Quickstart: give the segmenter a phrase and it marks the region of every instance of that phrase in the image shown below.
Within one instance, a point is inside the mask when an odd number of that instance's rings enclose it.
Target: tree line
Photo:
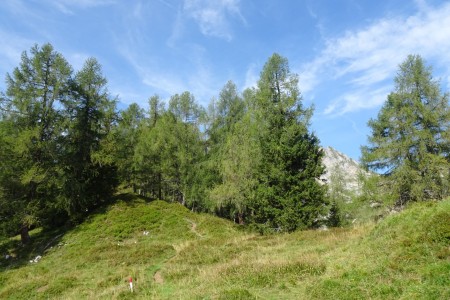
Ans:
[[[96,58],[88,58],[81,70],[75,72],[68,62],[49,43],[22,53],[20,65],[6,76],[7,89],[0,97],[0,225],[3,233],[10,235],[20,232],[24,243],[29,239],[28,230],[34,226],[55,227],[67,222],[78,223],[96,207],[109,202],[120,183],[145,197],[181,203],[194,211],[210,212],[242,224],[250,224],[262,231],[291,231],[317,226],[328,212],[330,194],[318,179],[324,170],[319,139],[310,129],[313,107],[304,107],[298,85],[298,76],[290,71],[287,59],[274,53],[263,67],[256,87],[239,92],[235,84],[229,81],[207,108],[203,108],[189,91],[171,96],[167,104],[157,95],[150,97],[146,109],[134,103],[119,112],[116,107],[117,100],[108,92],[106,79]],[[378,118],[368,122],[373,131],[368,146],[363,148],[363,160],[369,169],[389,169],[387,176],[395,187],[394,191],[399,199],[416,200],[422,197],[436,199],[448,195],[449,145],[449,121],[448,96],[442,94],[419,56],[410,56],[396,80],[397,90],[390,95]]]

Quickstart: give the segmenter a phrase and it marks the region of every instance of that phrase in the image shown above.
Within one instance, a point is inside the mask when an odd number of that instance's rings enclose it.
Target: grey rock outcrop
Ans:
[[[320,178],[321,182],[331,185],[333,184],[333,181],[339,180],[343,184],[343,188],[348,191],[358,194],[361,192],[361,184],[359,178],[361,176],[370,176],[370,173],[364,170],[358,162],[344,154],[338,151],[331,147],[323,148],[324,153],[324,157],[322,162],[326,169],[325,173]]]

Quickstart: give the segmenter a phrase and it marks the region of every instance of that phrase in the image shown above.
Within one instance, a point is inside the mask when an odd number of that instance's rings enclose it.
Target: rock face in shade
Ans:
[[[327,147],[323,149],[325,154],[322,162],[326,169],[325,174],[320,177],[321,182],[328,184],[332,183],[333,178],[333,174],[340,173],[345,183],[345,189],[359,194],[361,190],[361,185],[358,179],[361,173],[366,176],[370,176],[370,173],[365,171],[358,162],[342,153],[338,151],[331,147]]]

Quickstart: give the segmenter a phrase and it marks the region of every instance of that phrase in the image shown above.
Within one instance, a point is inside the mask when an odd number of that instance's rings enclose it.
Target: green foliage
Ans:
[[[342,225],[342,218],[340,209],[336,201],[333,201],[331,205],[327,221],[327,225],[331,227],[338,227]]]
[[[82,69],[73,76],[70,66],[48,45],[42,48],[48,59],[37,47],[33,48],[34,63],[24,54],[21,73],[15,70],[15,79],[8,77],[10,98],[5,98],[1,105],[11,111],[27,108],[26,114],[37,115],[33,123],[28,124],[32,119],[22,117],[21,113],[5,113],[2,134],[6,144],[1,155],[8,156],[15,153],[28,159],[17,164],[9,163],[3,174],[2,199],[11,199],[17,186],[28,186],[28,199],[15,208],[26,229],[32,223],[47,222],[53,215],[68,216],[75,222],[86,216],[88,211],[100,205],[109,198],[119,180],[126,185],[131,185],[135,191],[147,197],[179,202],[194,210],[211,210],[241,223],[252,222],[288,231],[312,226],[321,213],[324,205],[324,191],[315,180],[323,172],[318,139],[307,130],[313,109],[302,109],[297,76],[291,73],[286,59],[276,54],[271,57],[264,68],[257,89],[245,91],[242,98],[233,82],[228,82],[221,91],[217,105],[213,105],[208,116],[190,92],[171,96],[167,111],[157,95],[150,98],[148,116],[136,105],[132,105],[117,118],[114,101],[107,92],[106,79],[102,74],[100,64],[93,58],[88,59]],[[28,98],[19,95],[18,87],[25,85],[14,82],[31,77],[31,66],[41,65],[43,71],[36,74],[43,74],[53,59],[60,70],[56,77],[47,83],[56,85],[48,90],[56,94],[50,97],[45,89],[37,100],[30,96],[40,95],[31,83],[24,93]],[[4,205],[4,216],[12,216],[12,206]],[[13,197],[26,200],[26,194]],[[205,119],[206,132],[201,131]],[[19,103],[15,98],[28,99]],[[7,143],[12,136],[16,142]],[[29,105],[33,101],[42,105]],[[18,126],[20,135],[15,131]]]
[[[115,102],[109,98],[106,89],[106,80],[101,73],[101,67],[95,59],[87,59],[84,68],[73,77],[71,68],[62,55],[56,52],[50,44],[46,44],[41,47],[35,46],[30,50],[30,55],[24,52],[19,67],[15,68],[12,75],[7,74],[7,92],[1,99],[0,138],[2,142],[0,154],[2,161],[0,172],[0,214],[2,230],[8,234],[13,234],[21,231],[23,242],[29,240],[28,231],[30,227],[41,225],[50,227],[59,226],[67,221],[68,214],[73,218],[85,215],[87,210],[110,198],[116,184],[115,167],[112,163],[105,137],[110,133],[114,116]]]
[[[308,132],[309,120],[313,109],[303,109],[300,94],[298,90],[298,79],[296,75],[290,73],[287,59],[275,54],[268,61],[263,69],[254,98],[255,115],[258,123],[260,148],[263,155],[258,176],[259,183],[256,202],[253,207],[254,211],[253,221],[286,231],[292,231],[296,229],[311,227],[322,212],[325,202],[325,190],[316,180],[324,171],[321,162],[323,154],[319,146],[319,141],[313,133]]]
[[[143,195],[154,198],[180,202],[190,207],[202,205],[202,193],[198,191],[198,186],[201,179],[196,175],[204,154],[200,131],[196,124],[202,112],[190,93],[186,92],[181,95],[176,95],[170,99],[169,111],[159,114],[153,112],[154,119],[140,131],[134,155],[134,168],[137,173],[137,187]]]
[[[164,103],[165,102],[161,101],[158,95],[155,95],[149,98],[149,113],[148,111],[149,118],[149,124],[147,124],[154,127],[156,123],[161,116],[165,112]]]
[[[55,52],[49,43],[41,47],[35,46],[30,50],[31,57],[24,51],[19,67],[15,68],[12,75],[7,74],[6,79],[7,87],[6,96],[1,98],[2,118],[1,117],[2,154],[4,158],[0,174],[2,195],[1,200],[0,217],[5,219],[1,226],[10,233],[22,229],[24,243],[28,238],[28,228],[32,225],[36,225],[45,220],[41,216],[47,216],[52,213],[56,198],[61,185],[61,168],[57,164],[62,155],[59,140],[63,132],[61,108],[69,96],[72,69],[60,53]]]
[[[232,131],[233,127],[242,117],[245,111],[245,104],[242,99],[238,94],[236,85],[232,81],[228,81],[220,93],[219,98],[217,102],[213,99],[210,105],[209,117],[210,121],[210,127],[208,131],[209,137],[211,141],[212,152],[220,151],[220,149],[226,141],[226,137]]]
[[[169,107],[168,111],[174,115],[179,121],[186,123],[196,123],[199,119],[203,112],[202,108],[196,103],[195,98],[191,93],[186,91],[180,95],[176,94],[172,96],[169,102]]]
[[[222,179],[222,184],[216,185],[212,190],[210,196],[215,203],[219,214],[238,221],[241,225],[248,219],[251,206],[255,199],[255,193],[258,186],[257,173],[262,160],[262,156],[257,139],[257,133],[258,129],[255,123],[251,119],[249,115],[245,115],[241,121],[236,123],[232,131],[228,134],[226,143],[223,146],[222,152],[220,157],[221,161],[219,168]]]
[[[255,154],[258,150],[250,137],[253,131],[244,127],[252,126],[248,119],[241,121],[245,112],[245,106],[243,100],[238,94],[237,87],[233,82],[228,81],[221,91],[217,101],[213,99],[209,106],[207,127],[207,145],[208,149],[205,159],[205,173],[207,180],[205,183],[211,201],[209,209],[215,211],[218,215],[238,221],[243,224],[249,200],[245,197],[250,197],[251,185],[246,179],[252,180],[251,175],[254,170],[248,168],[253,168],[252,164],[257,161],[257,157],[251,157],[251,151]],[[242,169],[238,166],[243,162]]]
[[[395,91],[389,95],[376,120],[371,119],[368,124],[372,130],[372,134],[369,138],[369,146],[363,147],[363,160],[369,169],[385,171],[389,178],[393,181],[391,193],[395,194],[400,204],[410,201],[433,199],[441,199],[449,195],[450,138],[449,134],[450,112],[448,101],[448,94],[441,95],[439,84],[431,78],[431,68],[426,66],[420,56],[411,55],[399,66],[399,72],[395,80]]]
[[[109,135],[112,120],[108,117],[115,107],[115,102],[111,100],[106,90],[106,78],[103,77],[100,64],[94,59],[90,58],[85,63],[83,67],[76,75],[73,84],[73,98],[67,104],[68,117],[71,121],[68,125],[65,140],[66,155],[65,166],[64,197],[62,206],[73,219],[79,219],[89,210],[99,205],[106,199],[110,198],[117,183],[116,170],[107,157],[110,155],[101,142]]]
[[[303,109],[298,88],[298,77],[290,73],[287,60],[275,53],[265,65],[256,89],[244,91],[243,101],[237,96],[235,85],[229,81],[222,91],[218,103],[210,109],[211,126],[209,132],[211,146],[208,156],[212,166],[218,169],[217,173],[212,172],[215,177],[210,195],[218,214],[236,220],[241,224],[254,222],[262,231],[274,229],[288,231],[312,226],[322,212],[324,205],[324,189],[315,180],[324,172],[321,163],[322,153],[319,148],[319,141],[308,129],[312,109]]]
[[[133,103],[125,110],[120,112],[120,115],[116,126],[112,130],[108,137],[110,143],[114,144],[113,151],[115,165],[117,166],[118,178],[121,183],[128,185],[137,186],[137,173],[134,166],[133,156],[143,127],[143,122],[145,117],[143,108],[142,110],[137,103]]]
[[[172,95],[167,108],[157,95],[150,97],[148,112],[134,103],[122,112],[116,112],[116,100],[111,98],[99,63],[93,58],[88,59],[81,70],[73,74],[71,66],[48,44],[23,53],[21,63],[7,78],[7,92],[0,97],[0,227],[3,236],[21,233],[22,243],[31,241],[28,230],[37,226],[56,228],[66,222],[79,223],[94,210],[110,201],[118,182],[147,198],[178,202],[194,211],[209,211],[267,233],[317,227],[329,211],[328,225],[335,227],[341,226],[351,217],[384,214],[385,207],[397,202],[402,205],[411,200],[441,199],[449,195],[450,139],[448,94],[442,95],[438,84],[431,77],[431,72],[419,56],[411,56],[401,65],[394,92],[390,94],[377,119],[368,121],[372,131],[368,146],[363,148],[363,160],[369,169],[387,171],[385,176],[372,176],[365,179],[363,193],[356,199],[345,187],[341,170],[334,170],[329,191],[317,181],[324,171],[319,139],[309,129],[313,108],[304,108],[298,85],[298,76],[291,73],[287,59],[274,53],[264,66],[256,88],[247,89],[241,95],[233,82],[226,83],[217,100],[212,102],[207,114],[190,92]],[[294,283],[298,273],[319,277],[328,270],[322,263],[293,260],[270,266],[265,264],[245,265],[251,272],[231,268],[222,271],[244,279],[231,281],[237,288],[216,290],[216,295],[260,296],[246,282],[261,287],[288,286],[276,276],[284,276]],[[220,244],[222,248],[203,258],[187,245],[164,244],[152,244],[158,259],[153,260],[151,270],[158,271],[168,257],[176,255],[186,247],[200,263],[223,262],[218,254],[234,255],[239,247]],[[150,215],[142,216],[135,210],[131,228],[118,228],[110,223],[106,232],[120,242],[127,239],[141,223],[155,222],[161,228],[161,214],[144,210]],[[52,297],[63,297],[64,287],[75,288],[68,283],[78,278],[70,274],[62,277],[52,288],[44,288],[48,280],[24,287],[24,295],[40,286]],[[429,229],[431,244],[447,242],[446,227],[433,223]],[[378,295],[402,294],[401,288],[381,284]],[[185,211],[163,220],[171,225],[182,221],[176,218],[186,218]],[[189,233],[174,240],[179,241],[187,236],[205,237],[193,227]],[[360,203],[379,203],[380,207],[369,212]],[[142,250],[127,248],[136,255],[133,259],[142,263]],[[342,274],[356,281],[365,271]],[[186,273],[199,275],[194,271],[171,272],[174,280]],[[349,297],[360,292],[358,287],[348,286]],[[100,252],[106,246],[84,241]],[[219,232],[217,220],[204,222]],[[322,283],[334,290],[335,281],[331,279]],[[444,257],[448,251],[441,247],[437,255]],[[124,259],[126,253],[118,251],[117,260]],[[95,262],[98,257],[94,251],[90,262]],[[117,207],[126,210],[126,204],[120,202]],[[99,283],[101,287],[110,285],[108,281]],[[229,237],[228,230],[220,237]],[[354,216],[348,212],[359,210]],[[126,297],[122,290],[118,297]],[[436,267],[439,272],[446,268]]]

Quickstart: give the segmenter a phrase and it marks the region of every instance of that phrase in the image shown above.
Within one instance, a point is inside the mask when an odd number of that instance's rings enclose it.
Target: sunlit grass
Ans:
[[[262,236],[239,227],[230,222],[204,214],[193,214],[182,206],[158,201],[148,203],[141,199],[129,197],[128,201],[119,201],[105,210],[93,215],[84,223],[66,232],[58,231],[48,233],[37,230],[32,232],[33,245],[22,249],[17,239],[2,242],[1,249],[17,257],[9,260],[1,259],[0,286],[0,298],[30,299],[119,299],[131,297],[141,299],[450,299],[450,201],[417,204],[402,213],[389,217],[377,224],[369,223],[348,228],[341,228],[324,231],[313,230],[286,234]],[[129,276],[134,279],[135,290],[132,295],[127,285]],[[37,254],[44,254],[39,263],[28,263]]]

